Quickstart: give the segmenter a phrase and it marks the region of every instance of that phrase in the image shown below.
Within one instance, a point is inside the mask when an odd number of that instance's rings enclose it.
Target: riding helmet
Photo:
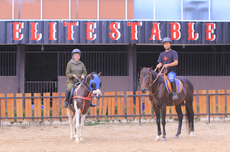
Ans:
[[[165,37],[162,41],[163,45],[165,42],[170,42],[172,45],[172,42],[170,38],[169,37]]]
[[[81,51],[79,49],[75,49],[72,51],[72,55],[76,53],[77,53],[81,54]]]

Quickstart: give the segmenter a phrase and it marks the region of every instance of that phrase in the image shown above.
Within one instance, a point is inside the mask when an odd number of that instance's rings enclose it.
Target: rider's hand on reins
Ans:
[[[159,64],[155,67],[159,69],[161,68],[161,65]]]
[[[76,80],[78,77],[77,76],[73,74],[73,76]]]
[[[166,64],[162,67],[165,69],[168,69],[166,68],[170,65]]]

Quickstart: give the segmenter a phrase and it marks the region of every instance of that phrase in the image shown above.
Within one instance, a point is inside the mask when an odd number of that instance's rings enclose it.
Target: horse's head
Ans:
[[[99,79],[101,73],[98,74],[94,72],[90,73],[90,74],[87,80],[87,81],[89,85],[89,89],[92,91],[95,98],[99,99],[100,97],[101,89],[100,91],[101,85],[100,77]]]
[[[148,68],[144,67],[139,70],[141,70],[140,72],[140,76],[141,90],[144,94],[145,93],[149,90],[150,83],[152,82],[152,77],[151,72],[152,68]]]

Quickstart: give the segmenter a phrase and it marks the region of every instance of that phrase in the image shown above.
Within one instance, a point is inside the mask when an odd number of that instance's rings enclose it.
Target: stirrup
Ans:
[[[178,95],[175,93],[173,93],[172,96],[172,100],[177,100],[178,99]]]

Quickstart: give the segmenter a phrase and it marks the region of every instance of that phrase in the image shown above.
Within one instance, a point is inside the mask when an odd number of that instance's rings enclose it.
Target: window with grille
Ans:
[[[101,72],[101,75],[104,76],[128,76],[128,51],[96,51],[84,51],[83,53],[82,51],[81,59],[80,59],[85,65],[88,73],[93,72],[97,72],[97,73]],[[60,53],[58,54],[59,70],[59,76],[65,76],[66,66],[71,57],[71,53]]]
[[[230,52],[227,51],[230,49],[230,45],[224,45],[222,46],[187,46],[184,48],[180,46],[172,46],[172,49],[176,50],[178,53],[179,61],[178,59],[177,75],[180,76],[230,76]],[[161,46],[138,46],[137,49],[137,69],[139,73],[139,66],[151,67],[155,68],[158,63],[157,61],[160,54],[165,49]]]
[[[16,56],[16,52],[6,51],[8,52],[0,52],[0,76],[16,76],[16,61],[17,63]]]
[[[185,52],[187,53],[178,53],[179,58],[179,62],[177,70],[178,70],[178,75],[189,76],[230,76],[230,62],[229,57],[230,59],[230,53],[228,52],[208,52],[210,53],[204,52],[189,53]]]

